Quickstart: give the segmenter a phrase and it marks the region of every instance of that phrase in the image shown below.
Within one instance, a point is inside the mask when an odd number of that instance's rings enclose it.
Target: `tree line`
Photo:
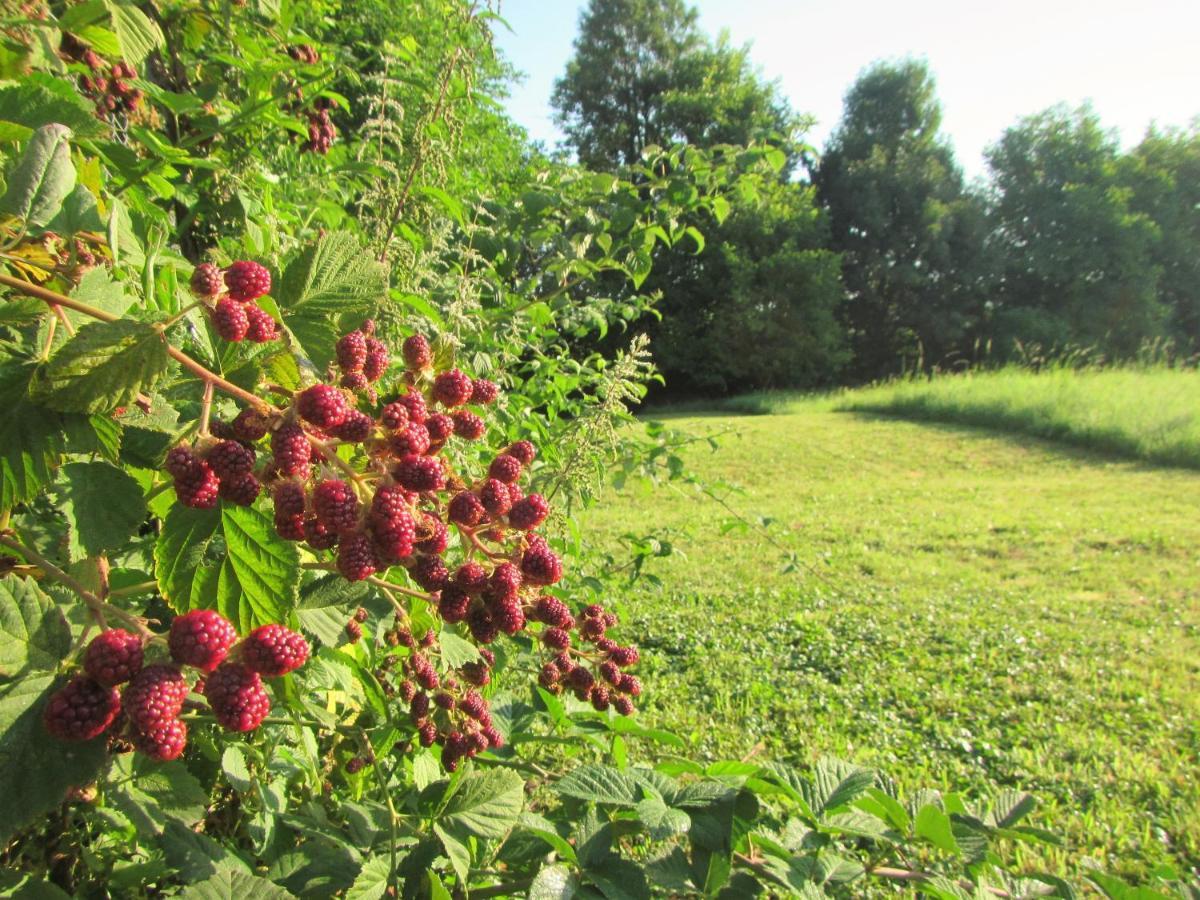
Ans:
[[[814,387],[874,379],[906,371],[1009,358],[1022,347],[1087,347],[1111,359],[1130,358],[1149,342],[1168,342],[1180,355],[1200,351],[1200,128],[1150,131],[1127,153],[1090,107],[1056,107],[1020,119],[986,150],[988,179],[968,184],[941,129],[941,110],[929,66],[916,59],[876,62],[863,71],[846,95],[842,119],[821,153],[803,143],[812,119],[796,111],[754,67],[747,48],[705,35],[684,0],[589,0],[566,72],[556,83],[552,101],[568,147],[585,167],[600,170],[636,163],[646,147],[684,142],[698,146],[768,143],[786,157],[775,182],[734,197],[727,217],[703,223],[704,248],[674,249],[645,286],[662,293],[653,333],[656,357],[673,392],[703,394],[773,387]]]

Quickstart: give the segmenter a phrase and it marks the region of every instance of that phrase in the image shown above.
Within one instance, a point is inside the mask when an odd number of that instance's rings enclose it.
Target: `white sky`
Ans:
[[[984,172],[983,150],[1020,117],[1063,101],[1073,106],[1090,99],[1105,126],[1117,129],[1125,145],[1138,141],[1149,124],[1186,126],[1200,113],[1200,0],[1142,0],[1138,2],[1067,0],[938,0],[847,2],[756,0],[699,0],[701,27],[711,35],[727,28],[735,44],[752,43],[751,56],[767,79],[777,79],[795,109],[815,115],[819,123],[808,139],[820,148],[841,114],[842,98],[860,71],[873,60],[911,55],[926,59],[935,75],[943,108],[943,127],[969,177]],[[498,26],[498,45],[528,79],[514,88],[508,111],[532,136],[553,146],[561,136],[552,123],[549,99],[554,79],[563,73],[585,0],[502,0],[501,13],[515,33]]]

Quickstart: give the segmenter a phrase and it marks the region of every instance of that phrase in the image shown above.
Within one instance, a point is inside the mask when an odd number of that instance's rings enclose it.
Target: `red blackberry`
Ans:
[[[516,458],[525,466],[531,465],[537,454],[536,449],[532,443],[526,440],[522,440],[514,443],[504,452]]]
[[[567,623],[572,619],[568,608],[558,598],[548,595],[541,595],[534,604],[534,617],[545,624],[565,629],[569,627]]]
[[[511,506],[510,496],[506,484],[494,478],[489,478],[483,482],[479,489],[479,495],[481,502],[487,513],[494,517],[499,517],[509,513]]]
[[[575,666],[566,675],[566,679],[576,691],[586,691],[590,690],[595,681],[594,677],[590,671],[585,666]]]
[[[406,679],[400,683],[398,690],[398,694],[401,700],[406,703],[410,703],[417,692],[417,686],[410,680]]]
[[[460,670],[464,678],[470,683],[478,687],[482,687],[490,684],[490,668],[485,662],[471,662],[463,665]],[[482,648],[480,651],[482,655],[482,650],[487,648]]]
[[[212,324],[219,336],[225,340],[233,342],[241,342],[247,337],[250,327],[250,322],[246,309],[242,304],[227,296],[220,299],[211,315]]]
[[[264,676],[279,677],[297,669],[308,659],[310,647],[301,634],[278,624],[269,624],[253,630],[244,640],[241,647],[241,658],[246,666]]]
[[[339,539],[339,532],[329,527],[316,518],[306,518],[303,524],[303,538],[310,547],[316,550],[328,550],[338,545]]]
[[[353,619],[346,623],[345,630],[348,643],[355,644],[362,638],[362,628],[360,623]]]
[[[542,641],[548,647],[558,650],[567,650],[571,645],[570,636],[566,631],[560,628],[551,626],[545,629],[542,633]]]
[[[223,499],[236,505],[247,507],[253,505],[261,490],[261,483],[254,474],[245,474],[229,480],[221,480],[219,488],[219,496]]]
[[[121,629],[111,629],[101,633],[90,642],[84,658],[84,670],[99,684],[110,687],[128,681],[143,665],[144,654],[142,639],[136,635]]]
[[[594,642],[602,638],[605,632],[605,625],[603,619],[589,618],[585,618],[580,628],[581,634],[586,640]]]
[[[271,436],[271,447],[275,467],[281,475],[297,475],[308,477],[312,448],[306,435],[299,424],[287,423],[276,430]]]
[[[185,506],[198,509],[209,509],[215,506],[219,495],[220,483],[215,473],[204,461],[198,461],[197,465],[189,475],[175,480],[174,485],[179,502]]]
[[[445,482],[442,464],[440,458],[407,454],[394,469],[394,477],[405,488],[414,492],[429,492],[442,490]]]
[[[478,497],[471,492],[463,491],[454,496],[448,504],[447,513],[449,520],[458,524],[469,527],[477,525],[483,518],[485,514],[484,508]]]
[[[402,355],[407,367],[412,370],[418,370],[428,367],[432,361],[432,352],[429,342],[423,335],[415,334],[404,340],[402,347]]]
[[[516,457],[506,454],[501,454],[494,459],[489,467],[489,476],[507,485],[515,483],[520,476],[522,469],[522,464]]]
[[[448,532],[445,524],[432,515],[425,513],[422,533],[427,535],[415,543],[415,548],[425,554],[437,555],[444,552],[448,544]]]
[[[222,440],[208,452],[206,460],[220,480],[234,480],[241,476],[248,474],[252,471],[255,463],[255,456],[254,451],[235,440]]]
[[[377,569],[377,561],[371,539],[362,531],[343,536],[339,544],[337,562],[338,571],[349,581],[360,581],[372,575]]]
[[[366,440],[371,434],[374,427],[374,420],[368,415],[356,409],[352,409],[343,423],[329,430],[331,434],[340,440],[357,443]]]
[[[510,501],[510,505],[515,504],[524,498],[524,494],[518,484],[512,483],[507,486]]]
[[[218,723],[228,730],[238,732],[247,732],[257,727],[270,711],[270,701],[258,673],[241,664],[227,662],[220,666],[208,677],[204,693]]]
[[[497,749],[504,746],[504,739],[494,725],[487,725],[481,732],[484,737],[491,748]]]
[[[122,696],[122,707],[125,714],[136,729],[144,732],[151,731],[168,721],[177,718],[188,693],[188,686],[178,668],[168,664],[155,664],[142,669],[131,679]]]
[[[477,562],[469,561],[462,564],[455,573],[454,580],[456,585],[471,594],[482,592],[487,587],[488,579],[488,572]]]
[[[456,410],[452,415],[454,433],[467,440],[477,440],[484,436],[486,429],[484,419],[466,410]]]
[[[440,590],[448,584],[450,575],[444,561],[438,556],[434,555],[420,556],[410,573],[414,581],[425,590],[431,592]]]
[[[455,425],[454,420],[449,416],[442,413],[436,413],[428,416],[425,425],[429,433],[432,445],[442,445],[454,433]]]
[[[344,423],[350,412],[350,406],[345,395],[334,386],[326,384],[316,384],[299,393],[296,398],[296,408],[301,417],[322,429],[332,428]]]
[[[137,750],[156,761],[164,762],[174,760],[181,756],[186,746],[188,732],[186,723],[176,718],[164,721],[145,731],[134,729],[132,736],[132,742]]]
[[[422,424],[426,421],[428,414],[427,407],[423,395],[413,390],[398,397],[394,402],[401,404],[407,410],[409,421]]]
[[[339,533],[355,529],[358,524],[358,499],[352,487],[343,480],[329,479],[319,483],[313,490],[313,509],[318,520],[333,532]]]
[[[252,261],[236,261],[225,270],[224,279],[230,297],[237,301],[244,302],[252,301],[268,293],[271,288],[271,274],[264,266]]]
[[[629,674],[623,674],[616,686],[618,690],[632,697],[636,697],[640,696],[642,689],[640,681],[637,677]]]
[[[400,457],[425,454],[430,448],[430,434],[425,425],[410,420],[409,424],[402,430],[398,430],[389,440],[389,448],[393,454]]]
[[[408,408],[404,404],[397,402],[386,404],[380,415],[380,423],[389,430],[401,430],[407,427],[409,420]]]
[[[369,516],[373,522],[385,522],[402,515],[410,515],[410,493],[397,484],[384,484],[377,488],[372,499]]]
[[[190,665],[207,672],[213,671],[224,659],[229,649],[236,641],[238,636],[235,628],[229,621],[214,610],[198,609],[176,617],[171,623],[168,644],[172,658],[178,663]]]
[[[169,451],[165,459],[164,468],[175,479],[186,478],[194,473],[201,461],[189,446],[181,445]]]
[[[472,390],[472,380],[459,369],[452,369],[438,375],[434,380],[432,391],[433,397],[446,407],[455,407],[467,403],[471,396]]]
[[[235,437],[239,440],[252,443],[262,439],[268,432],[268,421],[259,411],[248,408],[240,411],[231,423],[231,428]]]
[[[479,405],[487,405],[493,403],[497,398],[499,394],[499,387],[493,382],[486,379],[475,379],[472,385],[472,391],[469,402]]]
[[[418,728],[418,732],[419,742],[422,747],[430,747],[436,742],[437,734],[436,726],[433,722],[427,721],[421,724]]]
[[[446,622],[453,624],[461,621],[465,618],[471,602],[471,596],[462,588],[455,585],[447,585],[442,588],[438,603],[438,612]]]
[[[271,315],[254,303],[246,303],[245,308],[246,314],[249,320],[249,330],[247,334],[248,339],[255,343],[266,343],[276,340],[279,336],[278,325]]]
[[[607,688],[601,684],[597,684],[592,687],[590,694],[590,700],[594,709],[602,712],[607,710],[610,705],[610,694]]]
[[[339,339],[336,346],[336,356],[339,367],[345,372],[361,372],[367,357],[367,337],[360,331],[351,331]]]
[[[466,715],[472,719],[479,720],[486,714],[488,710],[486,701],[480,695],[474,691],[468,691],[461,699],[458,704],[458,708]]]
[[[362,372],[348,372],[343,374],[339,381],[340,386],[355,392],[368,392],[373,399],[374,394],[370,387],[370,383]]]
[[[489,610],[481,605],[470,609],[467,618],[467,623],[473,637],[478,643],[485,644],[493,642],[498,635],[499,630]],[[464,675],[467,669],[464,665]]]
[[[618,696],[613,701],[613,706],[616,712],[624,716],[632,715],[635,711],[635,707],[628,697],[622,696]]]
[[[221,293],[225,288],[221,269],[213,263],[204,262],[196,266],[192,274],[189,285],[193,294],[202,297],[214,297]]]
[[[121,709],[121,696],[115,688],[104,686],[87,675],[78,675],[52,695],[43,712],[43,722],[48,733],[61,740],[76,741],[91,740],[104,732],[112,723]]]
[[[525,627],[526,621],[520,600],[516,596],[502,601],[494,602],[491,607],[492,618],[499,629],[510,636],[516,634]]]
[[[390,363],[390,357],[384,344],[376,339],[367,338],[367,353],[362,372],[369,382],[378,381],[386,371]]]
[[[456,704],[453,696],[448,693],[441,691],[434,695],[433,700],[434,704],[440,708],[448,711],[454,709]]]
[[[522,530],[532,530],[542,523],[547,517],[550,511],[548,503],[540,494],[532,493],[513,504],[508,516],[509,523],[512,527]]]
[[[304,515],[306,510],[306,495],[304,486],[301,482],[293,480],[286,480],[275,483],[272,493],[276,514],[287,516]]]
[[[520,571],[515,565],[506,562],[498,565],[491,574],[487,590],[489,599],[498,602],[516,598],[522,583],[522,576]]]
[[[548,663],[543,665],[539,673],[538,682],[543,688],[549,689],[556,685],[560,678],[560,673],[558,668],[552,663]]]
[[[609,658],[616,664],[622,668],[627,668],[635,665],[638,663],[640,656],[636,647],[631,645],[624,647],[617,647],[609,653]]]
[[[622,674],[616,664],[610,661],[605,661],[599,668],[600,676],[607,682],[612,685],[618,685]]]
[[[305,525],[307,521],[303,515],[282,515],[276,512],[274,518],[274,524],[278,535],[286,540],[299,541],[306,539]]]

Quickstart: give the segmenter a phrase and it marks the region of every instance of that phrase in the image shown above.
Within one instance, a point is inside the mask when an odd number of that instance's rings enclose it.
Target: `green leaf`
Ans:
[[[230,744],[224,751],[221,758],[222,770],[230,784],[234,789],[240,792],[250,791],[254,783],[251,777],[242,749],[236,744]]]
[[[458,834],[463,833],[485,838],[503,838],[516,823],[524,805],[524,781],[519,775],[507,769],[493,769],[485,772],[469,774],[462,779],[444,807],[438,819],[442,826]]]
[[[636,780],[621,771],[607,766],[591,765],[574,770],[555,784],[553,788],[559,795],[577,798],[601,804],[634,807],[639,801],[639,789]]]
[[[91,783],[106,758],[107,742],[104,736],[82,743],[58,741],[48,736],[42,723],[42,711],[51,689],[59,687],[53,675],[22,678],[0,686],[0,843],[6,843],[13,832],[60,804],[69,787]]]
[[[953,834],[952,823],[948,816],[932,804],[926,804],[919,809],[915,821],[915,832],[917,836],[926,839],[935,846],[949,853],[958,854],[959,848]]]
[[[168,863],[185,882],[199,882],[222,871],[231,870],[249,873],[249,867],[242,859],[206,834],[196,832],[179,821],[171,819],[159,839]]]
[[[692,821],[686,812],[668,807],[663,801],[657,798],[649,798],[638,803],[635,809],[639,819],[647,828],[652,840],[664,840],[688,832]]]
[[[96,117],[92,106],[83,102],[79,93],[68,86],[69,94],[58,93],[45,84],[36,82],[39,77],[51,77],[34,74],[22,77],[19,82],[0,87],[0,121],[14,123],[29,129],[30,136],[35,129],[52,124],[64,125],[77,135],[88,136],[103,133],[104,127]],[[60,80],[51,84],[62,85]]]
[[[5,415],[0,416],[0,510],[10,510],[15,504],[32,499],[51,478],[63,444],[62,437],[63,426],[62,417],[27,402],[24,397],[34,368],[22,363],[0,368],[0,403],[4,403]]]
[[[530,887],[528,895],[529,900],[571,900],[575,895],[579,886],[578,876],[568,867],[561,864],[542,866]]]
[[[864,794],[875,784],[875,772],[829,757],[824,757],[817,762],[814,773],[814,781],[806,797],[807,801],[818,816],[823,816],[831,811],[847,805]]]
[[[1153,890],[1147,887],[1134,887],[1127,884],[1117,877],[1101,873],[1089,873],[1086,877],[1111,900],[1171,900],[1170,896]]]
[[[457,668],[465,664],[478,661],[481,657],[475,645],[459,637],[449,629],[444,629],[440,635],[439,641],[441,646],[443,660],[448,668]]]
[[[7,190],[0,202],[0,212],[13,215],[24,220],[27,226],[43,226],[53,219],[75,185],[76,173],[70,157],[69,139],[72,133],[66,126],[55,123],[44,125],[37,129],[26,148],[22,158],[9,176]]]
[[[96,322],[85,325],[59,349],[34,382],[32,394],[52,408],[68,412],[109,413],[118,407],[132,404],[140,392],[149,393],[168,366],[167,346],[161,334],[149,324],[128,319],[120,319],[110,322]]]
[[[137,754],[127,754],[118,758],[113,771],[114,784],[110,794],[113,804],[134,822],[140,831],[159,835],[171,820],[178,820],[189,826],[203,818],[209,795],[182,762],[159,763]]]
[[[1008,828],[1013,826],[1036,809],[1037,803],[1033,796],[1024,792],[1012,790],[1005,790],[996,797],[988,818],[989,824],[995,827]]]
[[[11,678],[29,669],[53,670],[69,651],[71,644],[70,628],[62,612],[31,578],[10,577],[0,578],[0,678]]]
[[[338,574],[330,574],[305,585],[302,590],[296,614],[302,628],[314,635],[323,643],[329,646],[336,646],[342,638],[349,612],[364,602],[370,591],[365,582],[350,583]]]
[[[460,881],[466,881],[471,865],[471,853],[469,847],[458,835],[446,828],[440,822],[435,822],[433,828],[441,843],[447,857]]]
[[[648,900],[650,893],[642,868],[632,861],[612,856],[599,865],[585,870],[585,877],[597,886],[607,900]]]
[[[295,896],[267,879],[240,871],[221,871],[199,884],[187,886],[178,896],[182,900],[295,900]]]
[[[218,510],[195,510],[176,505],[167,516],[155,546],[156,573],[161,594],[178,613],[200,608],[216,609],[244,633],[263,624],[284,621],[295,608],[300,575],[297,547],[277,536],[268,514],[251,507],[223,506]]]
[[[140,64],[150,52],[164,45],[164,37],[158,26],[133,3],[116,0],[106,0],[106,5],[111,16],[112,27],[121,48],[121,55],[128,61],[136,65]]]
[[[61,469],[65,480],[61,507],[70,526],[69,547],[72,558],[93,556],[122,547],[135,533],[146,517],[147,511],[142,491],[136,480],[119,467],[104,462],[69,463]]]
[[[100,218],[95,197],[83,184],[77,184],[64,201],[58,213],[48,224],[48,229],[62,235],[74,235],[81,231],[102,232],[105,226]],[[89,270],[89,275],[93,272],[107,273],[103,266]]]
[[[353,884],[346,893],[346,900],[378,900],[386,894],[390,873],[390,861],[388,857],[381,855],[369,859],[363,866]]]
[[[570,862],[574,862],[576,858],[575,848],[563,837],[559,834],[552,822],[537,813],[526,811],[521,814],[518,821],[519,826],[540,838],[556,850],[560,857]]]

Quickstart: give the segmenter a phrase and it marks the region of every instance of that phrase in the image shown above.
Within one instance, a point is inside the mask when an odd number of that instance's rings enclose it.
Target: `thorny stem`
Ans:
[[[208,435],[213,400],[214,386],[212,380],[206,380],[203,393],[200,419],[199,432],[202,435]]]
[[[156,581],[148,581],[116,589],[110,591],[108,596],[114,598],[132,596],[153,591],[157,589],[158,585]]]

